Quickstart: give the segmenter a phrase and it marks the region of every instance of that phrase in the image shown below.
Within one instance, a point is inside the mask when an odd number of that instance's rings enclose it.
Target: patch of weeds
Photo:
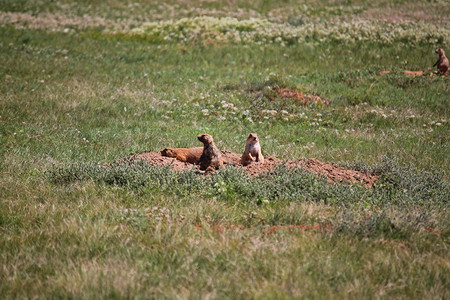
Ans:
[[[249,82],[245,83],[244,88],[247,92],[251,94],[258,93],[263,93],[267,90],[271,90],[274,88],[284,88],[288,87],[288,84],[285,78],[281,75],[274,73],[270,73],[268,77],[262,80],[253,82]]]
[[[413,86],[416,85],[417,81],[417,79],[411,77],[403,76],[397,76],[394,81],[399,88],[405,89]]]
[[[247,97],[251,99],[249,110],[251,111],[251,115],[257,119],[263,115],[266,111],[270,112],[273,110],[285,110],[290,111],[295,106],[293,102],[282,99],[278,96],[277,90],[289,87],[291,84],[282,76],[276,73],[271,73],[266,78],[255,81],[250,81],[239,84],[229,84],[222,87],[223,90],[232,91],[230,90],[245,91]]]
[[[253,82],[248,82],[241,86],[242,89],[246,91],[247,95],[251,100],[249,109],[251,110],[253,116],[268,119],[267,114],[275,116],[287,118],[281,114],[287,114],[294,111],[300,106],[307,106],[312,107],[321,106],[329,104],[329,100],[318,96],[315,92],[307,91],[303,88],[289,83],[286,79],[279,75],[272,72],[266,79]]]
[[[348,87],[353,88],[357,87],[360,84],[364,82],[364,80],[372,78],[374,73],[370,70],[352,70],[350,71],[340,71],[335,74],[330,75],[330,79],[336,82],[343,83],[347,85]]]
[[[243,198],[253,202],[258,205],[275,201],[310,201],[338,205],[346,205],[352,203],[359,202],[366,193],[370,193],[370,190],[361,185],[329,184],[324,177],[320,177],[304,170],[290,168],[284,165],[280,165],[275,167],[273,171],[251,178],[244,174],[240,175],[232,174],[232,178],[227,172],[221,182],[225,195],[230,192],[228,185],[233,187],[232,192],[236,195],[233,197]]]
[[[184,19],[146,23],[139,27],[133,29],[127,34],[154,42],[210,43],[214,42],[219,43],[229,42],[234,43],[269,43],[284,46],[295,44],[312,42],[349,44],[369,42],[385,45],[400,43],[412,45],[423,44],[441,44],[448,36],[449,32],[444,28],[426,23],[406,22],[392,24],[384,22],[377,22],[361,20],[345,21],[338,21],[333,19],[333,23],[325,22],[314,23],[310,22],[306,23],[306,19],[293,19],[288,23],[274,23],[265,19],[255,18],[240,20],[228,17],[220,18],[205,16]]]
[[[176,186],[183,187],[179,190],[181,191],[182,190],[188,192],[190,192],[198,190],[201,185],[202,181],[202,179],[198,174],[191,170],[185,170],[178,173],[177,172],[175,177],[174,175],[173,183],[174,183],[176,188]]]
[[[235,84],[227,84],[220,88],[226,91],[245,91],[248,97],[252,98],[253,102],[260,100],[264,102],[276,98],[276,93],[273,89],[285,88],[289,86],[289,84],[286,79],[282,76],[276,73],[271,73],[265,78],[260,80],[254,81],[248,81],[243,83]]]
[[[359,105],[363,103],[367,103],[371,105],[375,104],[376,102],[373,97],[365,92],[355,92],[351,90],[347,90],[349,91],[344,92],[343,98],[340,98],[344,100],[346,104],[350,106],[354,106]]]
[[[228,167],[218,172],[211,177],[211,184],[213,193],[220,198],[230,200],[230,199],[246,197],[247,198],[254,198],[256,195],[255,191],[251,184],[252,178],[245,172],[241,169],[236,168],[232,167]]]
[[[140,229],[144,229],[148,228],[151,224],[160,223],[158,224],[171,223],[172,221],[172,215],[171,211],[167,208],[163,207],[154,206],[150,208],[140,209],[125,208],[114,212],[113,211],[113,215],[116,220],[122,223],[128,224]]]
[[[341,217],[342,218],[335,230],[336,232],[340,232],[349,234],[363,238],[364,237],[371,237],[375,236],[380,235],[391,237],[404,237],[404,234],[400,228],[395,225],[385,212],[378,213],[376,214],[372,214],[366,218],[358,220],[356,216],[351,212],[344,211]]]
[[[351,185],[345,183],[329,184],[326,179],[301,169],[293,169],[283,165],[276,166],[273,171],[252,178],[240,169],[231,167],[227,167],[209,176],[202,176],[192,171],[176,172],[167,167],[156,167],[140,161],[134,164],[113,164],[107,167],[93,164],[74,164],[64,167],[54,167],[46,172],[46,176],[52,183],[66,184],[78,181],[91,180],[136,189],[174,193],[180,195],[195,192],[205,197],[214,197],[227,202],[241,201],[259,204],[263,202],[280,201],[309,201],[341,206],[350,206],[355,204],[382,207],[394,204],[398,205],[423,204],[432,203],[443,204],[448,203],[450,193],[449,184],[442,178],[442,173],[419,171],[411,166],[401,166],[394,160],[386,160],[372,166],[354,164],[352,168],[364,172],[369,172],[380,176],[374,189],[369,189],[362,185],[355,184]]]
[[[303,170],[297,170],[291,169],[283,165],[278,165],[272,172],[261,175],[257,177],[257,188],[259,196],[266,199],[277,200],[293,199],[306,200],[310,200],[328,198],[323,195],[327,194],[326,189],[317,188],[322,185],[327,181],[323,178],[320,178]]]
[[[426,72],[420,76],[413,76],[403,73],[409,71],[401,70],[399,71],[393,71],[392,73],[383,75],[382,81],[390,85],[404,89],[413,88],[428,89],[434,86],[439,83],[439,76],[434,76],[430,77]]]
[[[153,166],[142,161],[137,161],[133,164],[123,163],[114,163],[107,166],[100,165],[93,163],[76,163],[66,166],[60,167],[56,166],[45,172],[45,176],[52,182],[58,184],[67,184],[79,181],[93,180],[99,182],[104,182],[108,184],[122,186],[127,186],[135,188],[147,185],[160,186],[166,186],[174,183],[174,172],[168,167],[159,167]]]
[[[344,167],[356,170],[361,172],[379,175],[378,181],[375,188],[375,192],[388,193],[391,195],[388,199],[394,197],[399,201],[406,203],[410,202],[426,204],[430,202],[448,204],[450,197],[450,184],[445,180],[444,171],[435,169],[430,171],[420,170],[412,165],[401,165],[395,157],[383,156],[377,163],[370,165],[362,162],[346,163]]]
[[[377,236],[381,236],[389,238],[400,239],[408,239],[412,232],[417,233],[424,229],[428,231],[432,231],[439,232],[440,230],[436,229],[437,225],[436,216],[428,210],[423,210],[422,206],[412,206],[406,210],[402,208],[402,212],[398,211],[399,207],[394,209],[391,207],[378,211],[367,211],[361,214],[354,211],[345,210],[337,213],[335,217],[337,222],[334,227],[334,231],[338,233],[344,233],[361,238],[369,238]]]
[[[11,232],[16,232],[21,229],[23,228],[23,221],[20,215],[6,214],[0,213],[0,229],[3,231],[13,233]]]
[[[376,112],[366,112],[360,119],[359,117],[359,122],[361,125],[364,124],[371,124],[376,128],[392,128],[394,125],[394,119],[392,118],[387,118],[387,116]]]
[[[310,22],[310,18],[304,15],[298,15],[294,16],[290,16],[287,21],[288,24],[296,27],[305,25],[306,24]]]

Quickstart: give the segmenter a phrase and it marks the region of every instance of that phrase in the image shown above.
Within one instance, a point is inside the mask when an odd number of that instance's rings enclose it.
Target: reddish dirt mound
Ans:
[[[159,166],[163,166],[170,165],[173,170],[178,171],[195,168],[195,165],[190,163],[182,162],[173,158],[162,156],[160,152],[145,152],[143,153],[129,156],[129,157],[121,159],[115,162],[122,163],[126,162],[128,163],[132,163],[138,160],[144,160],[152,165]]]
[[[379,71],[380,72],[377,74],[382,75],[390,74],[392,72],[390,71]]]
[[[240,159],[241,155],[228,151],[221,151],[225,160],[231,165],[238,167],[242,167],[251,177],[272,171],[275,166],[284,163],[290,168],[301,169],[326,177],[329,183],[341,182],[344,181],[352,183],[358,182],[368,187],[372,188],[377,178],[377,176],[360,172],[354,170],[344,169],[336,166],[330,163],[321,162],[316,159],[302,159],[284,162],[274,157],[266,156],[264,162],[253,163],[243,168],[240,164]],[[145,152],[140,154],[134,155],[120,160],[117,162],[127,162],[131,163],[137,160],[144,160],[153,165],[160,166],[170,165],[173,170],[178,171],[189,169],[195,169],[198,167],[189,163],[182,162],[172,158],[162,156],[160,152]]]
[[[419,77],[427,75],[422,71],[411,71],[406,70],[400,72],[402,73],[409,76],[415,78],[413,77],[419,76]],[[445,78],[449,75],[447,73],[442,75],[441,74],[437,74],[433,72],[430,72],[429,75],[430,77],[434,76],[438,76],[441,78]],[[382,75],[384,75],[389,74],[394,72],[388,71],[381,71],[377,74]]]
[[[413,77],[419,76],[423,76],[424,74],[424,72],[422,71],[405,71],[407,70],[401,72],[404,73],[406,75]]]
[[[288,161],[286,165],[293,167],[302,168],[308,171],[321,175],[326,176],[329,183],[335,182],[346,181],[354,183],[358,182],[372,188],[378,176],[353,170],[345,169],[335,166],[331,163],[321,162],[316,159],[300,159],[296,161]]]
[[[414,77],[419,76],[423,76],[424,74],[424,72],[422,71],[411,71],[405,70],[400,72],[402,73],[409,76]],[[379,75],[384,75],[392,73],[391,71],[381,71],[380,70]]]
[[[405,70],[400,72],[411,77],[421,76],[425,76],[426,75],[425,72],[421,71],[411,71]],[[391,71],[383,70],[385,71],[379,71],[378,75],[384,75],[394,73]],[[439,76],[442,78],[446,77],[449,74],[439,75],[432,72],[428,74],[430,75],[428,76]]]
[[[320,98],[319,96],[306,94],[302,93],[302,92],[289,89],[283,89],[275,87],[272,91],[276,92],[277,96],[283,99],[288,99],[295,100],[300,102],[304,105],[315,104],[319,104],[319,103],[328,105],[329,101],[326,99]]]

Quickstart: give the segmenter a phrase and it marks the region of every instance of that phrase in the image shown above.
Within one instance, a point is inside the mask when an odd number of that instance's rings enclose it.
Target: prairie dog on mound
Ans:
[[[164,156],[174,158],[180,161],[189,163],[194,164],[198,163],[199,160],[202,154],[203,149],[202,147],[186,148],[172,148],[168,147],[160,151],[161,155]]]
[[[205,170],[209,171],[211,170],[218,169],[223,166],[223,161],[221,152],[217,148],[211,135],[207,134],[202,134],[197,137],[199,141],[203,143],[204,145],[202,154],[198,162],[199,166],[200,166],[200,170]]]
[[[445,74],[449,67],[449,62],[447,58],[443,49],[441,48],[439,48],[434,51],[440,56],[436,62],[432,67],[437,66],[438,73],[443,74],[441,75]]]
[[[244,166],[248,165],[254,161],[259,162],[264,162],[264,158],[261,151],[261,147],[259,142],[259,138],[257,134],[255,133],[250,133],[248,137],[247,137],[245,149],[243,154],[241,158],[241,164]]]

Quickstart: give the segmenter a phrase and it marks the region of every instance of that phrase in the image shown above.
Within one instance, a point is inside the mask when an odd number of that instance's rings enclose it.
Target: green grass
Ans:
[[[387,298],[444,299],[449,297],[449,118],[449,79],[428,76],[411,78],[401,73],[401,69],[430,71],[435,60],[434,47],[449,49],[448,37],[434,44],[402,42],[384,45],[374,41],[351,43],[315,40],[292,45],[202,41],[152,41],[130,35],[128,30],[145,22],[205,15],[268,19],[277,24],[299,26],[309,22],[339,24],[356,15],[373,21],[395,15],[413,22],[423,10],[423,21],[448,30],[448,7],[438,1],[425,5],[420,1],[353,1],[348,5],[318,1],[301,4],[292,1],[172,2],[165,6],[158,2],[141,2],[139,9],[128,1],[84,1],[82,6],[69,1],[5,1],[0,4],[0,12],[60,15],[85,18],[87,28],[73,22],[68,33],[60,23],[9,23],[0,15],[0,190],[0,294],[6,298],[247,298]],[[374,190],[359,185],[331,184],[312,174],[279,168],[272,174],[251,178],[231,167],[205,178],[193,171],[178,173],[144,164],[101,166],[130,154],[172,147],[201,146],[196,137],[200,133],[212,134],[219,148],[239,153],[249,132],[257,132],[265,154],[284,159],[312,157],[381,176]],[[273,98],[269,91],[272,86],[292,88],[328,99],[331,104],[303,106],[293,101]],[[271,226],[303,225],[306,231],[282,229],[273,234]],[[88,20],[99,15],[112,23],[98,26]],[[117,24],[118,32],[102,31]],[[385,76],[378,75],[381,70],[394,71]],[[276,110],[273,115],[263,110]]]

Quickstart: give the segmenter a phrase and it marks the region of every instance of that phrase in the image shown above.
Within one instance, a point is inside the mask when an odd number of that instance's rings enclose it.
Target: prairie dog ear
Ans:
[[[258,135],[255,133],[250,133],[248,138],[252,138],[254,140],[258,140]]]
[[[202,142],[211,141],[213,141],[213,139],[211,135],[207,134],[202,134],[198,136],[198,140]]]

